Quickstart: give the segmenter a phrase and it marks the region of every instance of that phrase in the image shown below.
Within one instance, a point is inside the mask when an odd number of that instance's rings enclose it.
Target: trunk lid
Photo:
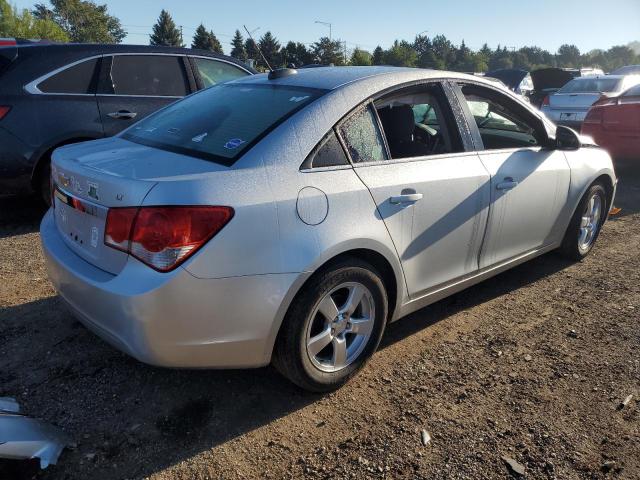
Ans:
[[[585,111],[589,109],[591,105],[600,99],[602,95],[596,92],[590,92],[586,93],[555,93],[549,97],[549,104],[551,109],[567,111]]]
[[[71,250],[93,265],[112,274],[118,274],[126,263],[129,254],[104,245],[104,231],[108,209],[112,207],[123,207],[140,206],[147,195],[158,182],[182,179],[186,176],[215,170],[217,166],[209,162],[136,144],[119,138],[109,138],[61,147],[54,152],[52,160],[52,180],[54,187],[55,217],[58,230]]]
[[[576,76],[574,72],[569,71],[558,68],[546,68],[537,70],[531,72],[531,76],[535,91],[557,88],[558,89],[562,87]]]

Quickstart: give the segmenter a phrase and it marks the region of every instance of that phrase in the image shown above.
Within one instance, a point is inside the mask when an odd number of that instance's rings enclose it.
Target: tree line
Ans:
[[[463,40],[458,46],[442,35],[431,37],[419,34],[412,41],[396,40],[387,50],[378,45],[372,52],[357,47],[347,52],[344,41],[323,37],[311,44],[289,41],[283,44],[268,30],[256,42],[246,37],[237,29],[230,43],[229,54],[242,61],[253,60],[259,71],[268,67],[258,51],[257,46],[271,67],[298,66],[311,64],[336,65],[386,65],[440,69],[469,72],[482,72],[503,68],[518,68],[529,70],[546,67],[578,68],[583,67],[598,67],[607,72],[624,65],[640,64],[640,42],[614,46],[607,50],[597,49],[582,53],[576,45],[564,44],[554,53],[536,46],[528,46],[517,49],[499,45],[494,49],[485,44],[477,51],[470,49]],[[33,10],[19,10],[6,0],[0,0],[0,37],[41,38],[61,42],[75,42],[120,43],[127,35],[118,18],[109,14],[106,5],[99,5],[90,0],[49,0],[49,4],[36,4]],[[162,10],[150,34],[149,44],[182,47],[186,46],[181,29],[177,27],[169,12]],[[199,24],[189,46],[223,54],[223,46],[213,31]]]

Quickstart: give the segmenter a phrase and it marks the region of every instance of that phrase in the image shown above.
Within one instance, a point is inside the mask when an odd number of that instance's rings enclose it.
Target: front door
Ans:
[[[189,84],[186,73],[184,57],[171,55],[150,55],[122,55],[106,56],[103,64],[105,69],[97,97],[101,119],[106,136],[113,136],[143,118],[163,107],[183,97],[190,92]]]
[[[479,149],[479,157],[491,176],[489,221],[480,259],[480,268],[487,267],[554,243],[562,233],[554,230],[557,220],[566,204],[570,179],[570,170],[563,152],[543,147],[544,138],[539,121],[533,114],[503,93],[476,84],[461,85],[472,128],[477,128],[482,144]]]
[[[377,214],[384,220],[400,258],[411,298],[417,298],[445,283],[478,270],[478,257],[486,223],[489,198],[489,175],[475,152],[464,152],[456,128],[441,88],[434,84],[409,91],[401,90],[378,100],[340,124],[338,130],[351,156],[357,174],[368,188],[377,206]]]

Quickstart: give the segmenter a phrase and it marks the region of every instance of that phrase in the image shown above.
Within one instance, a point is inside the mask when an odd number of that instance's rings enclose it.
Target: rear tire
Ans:
[[[51,207],[51,188],[50,179],[51,167],[50,160],[44,160],[45,163],[42,166],[38,175],[38,180],[37,184],[38,188],[38,193],[40,197],[47,207]]]
[[[316,392],[327,392],[341,387],[363,367],[377,348],[386,324],[388,309],[387,294],[379,273],[369,264],[360,260],[350,258],[341,261],[318,273],[307,283],[293,301],[283,321],[274,349],[273,364],[283,375],[303,389]]]
[[[579,261],[586,257],[592,249],[598,237],[607,215],[609,206],[605,187],[600,183],[593,183],[589,188],[582,198],[570,222],[564,237],[560,251],[565,256],[573,260]]]

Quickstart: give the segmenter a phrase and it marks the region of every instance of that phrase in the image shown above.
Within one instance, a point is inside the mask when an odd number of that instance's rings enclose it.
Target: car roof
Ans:
[[[32,55],[36,56],[60,53],[67,54],[75,54],[79,56],[85,56],[115,53],[153,53],[176,54],[205,56],[209,57],[222,59],[236,64],[254,73],[256,72],[247,65],[240,61],[232,57],[206,50],[175,47],[120,44],[65,43],[67,44],[51,43],[22,43],[18,45],[19,55]]]
[[[491,85],[492,82],[471,75],[455,72],[402,67],[384,66],[372,66],[368,67],[354,66],[341,66],[337,67],[322,67],[297,70],[297,73],[270,80],[266,74],[256,75],[235,80],[233,83],[243,83],[273,85],[284,85],[298,87],[314,88],[324,90],[334,90],[344,86],[356,83],[366,83],[377,82],[382,77],[395,83],[399,83],[425,79],[448,78],[456,78],[482,82]]]

